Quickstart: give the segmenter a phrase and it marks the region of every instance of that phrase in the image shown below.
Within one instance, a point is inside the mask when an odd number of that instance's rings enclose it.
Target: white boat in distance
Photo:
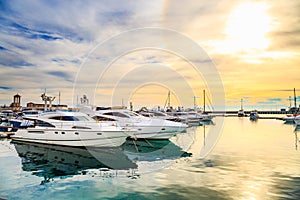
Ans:
[[[146,117],[156,118],[166,120],[178,122],[180,122],[182,121],[178,118],[174,116],[172,116],[160,111],[142,111],[137,113]]]
[[[93,118],[100,121],[114,121],[119,126],[125,129],[131,130],[135,130],[138,132],[130,134],[130,137],[140,139],[142,138],[147,139],[168,139],[173,136],[181,132],[185,131],[188,126],[185,124],[162,119],[145,117],[134,112],[127,110],[120,109],[114,110],[106,109],[108,110],[99,110],[94,112]]]
[[[28,118],[25,120],[34,121],[33,127],[23,128],[25,129],[19,129],[12,138],[13,140],[39,143],[48,144],[68,146],[81,146],[110,147],[119,146],[123,144],[128,136],[128,132],[120,129],[119,127],[114,126],[104,125],[100,126],[96,121],[84,113],[76,112],[57,111],[55,112],[47,112],[43,113],[36,117]],[[128,131],[131,133],[133,131]]]

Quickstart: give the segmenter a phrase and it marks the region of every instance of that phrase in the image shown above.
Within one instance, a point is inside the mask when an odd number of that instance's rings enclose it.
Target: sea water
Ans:
[[[291,124],[284,124],[282,120],[268,119],[260,119],[251,122],[248,117],[241,118],[235,117],[225,117],[222,133],[213,150],[204,158],[198,157],[200,149],[204,146],[211,129],[216,124],[205,124],[188,128],[187,132],[178,135],[166,141],[141,141],[129,140],[119,148],[87,149],[13,143],[8,139],[0,139],[0,198],[9,199],[159,199],[300,199],[300,148],[299,143],[300,129]]]

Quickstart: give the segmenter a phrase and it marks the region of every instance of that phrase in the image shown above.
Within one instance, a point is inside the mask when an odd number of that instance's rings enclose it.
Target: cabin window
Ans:
[[[39,131],[31,130],[27,132],[29,133],[42,134],[44,134],[44,131]]]
[[[130,118],[128,116],[122,113],[118,112],[106,112],[108,113],[104,113],[104,115],[115,116],[125,118]]]
[[[78,126],[73,126],[72,129],[92,129],[88,127]]]
[[[85,116],[56,116],[48,118],[50,119],[64,121],[90,121],[89,118],[88,118]]]
[[[36,126],[45,127],[55,127],[55,126],[47,122],[40,120],[36,120],[35,123]]]
[[[65,134],[65,132],[61,132],[61,134]]]
[[[106,117],[99,116],[98,116],[91,117],[95,120],[102,121],[116,121],[116,120]]]

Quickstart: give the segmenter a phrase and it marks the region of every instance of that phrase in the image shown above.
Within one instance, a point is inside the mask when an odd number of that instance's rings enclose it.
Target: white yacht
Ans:
[[[84,113],[76,112],[57,111],[55,112],[45,112],[41,114],[36,117],[27,118],[26,120],[34,122],[33,126],[22,129],[23,128],[18,129],[18,130],[12,138],[13,140],[39,143],[59,145],[70,146],[85,146],[108,147],[119,146],[123,144],[128,136],[127,134],[132,133],[132,131],[125,131],[115,126],[104,125],[100,126],[96,121]]]
[[[168,139],[178,133],[185,131],[187,127],[187,125],[179,122],[175,122],[156,118],[145,117],[134,112],[128,110],[124,110],[120,109],[121,110],[101,110],[95,111],[93,118],[100,121],[111,121],[115,123],[126,130],[136,130],[137,132],[130,135],[133,138],[162,139]]]
[[[160,119],[173,121],[180,122],[180,121],[177,117],[169,115],[163,112],[159,111],[143,111],[139,112],[139,114],[144,116],[147,117],[157,118]]]
[[[194,112],[186,112],[180,111],[182,112],[168,112],[169,115],[176,117],[181,121],[186,123],[190,126],[195,125],[199,125],[200,123],[200,115],[198,113]]]

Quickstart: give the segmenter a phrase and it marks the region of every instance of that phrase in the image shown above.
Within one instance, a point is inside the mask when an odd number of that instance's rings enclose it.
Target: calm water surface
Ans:
[[[201,147],[205,146],[205,139],[213,125],[208,125],[189,128],[187,132],[171,139],[171,141],[128,141],[120,148],[92,149],[67,148],[31,145],[18,143],[14,144],[8,139],[0,140],[0,198],[11,199],[300,199],[300,148],[299,144],[300,130],[295,129],[293,125],[285,124],[279,120],[260,119],[256,122],[252,122],[247,118],[226,117],[222,134],[212,152],[203,159],[199,159],[199,154]]]

